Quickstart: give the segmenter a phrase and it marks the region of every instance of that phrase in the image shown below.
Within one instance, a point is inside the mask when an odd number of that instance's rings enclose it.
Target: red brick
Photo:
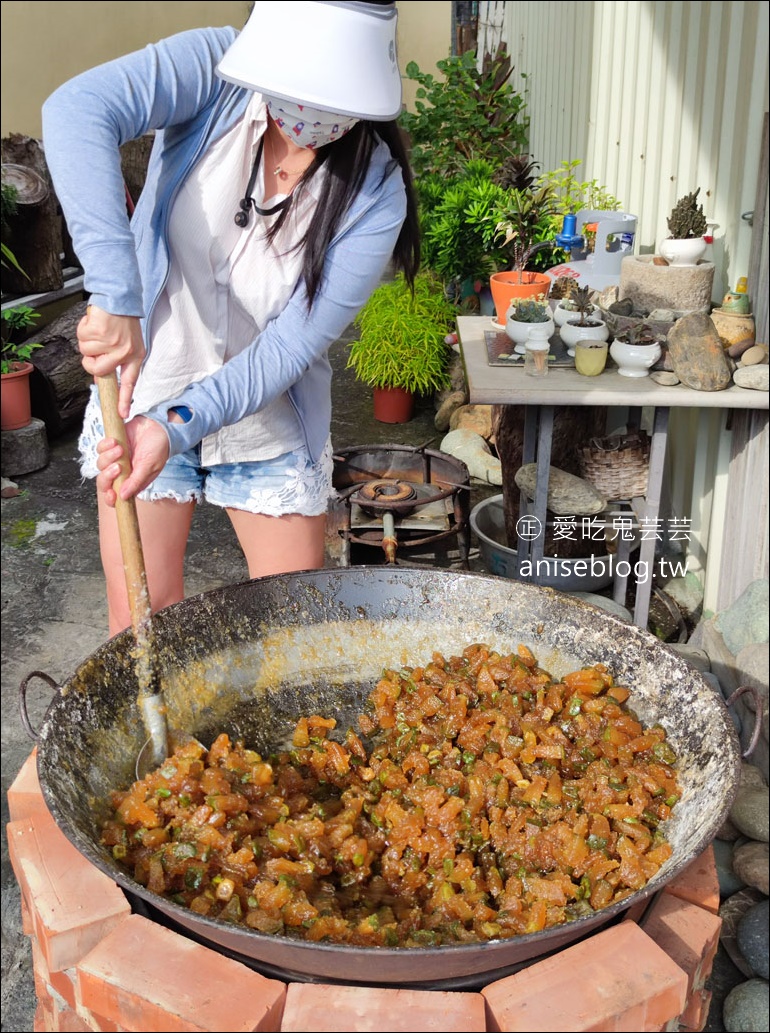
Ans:
[[[292,983],[288,986],[284,1014],[281,1026],[282,1033],[396,1033],[419,1030],[423,1033],[482,1033],[486,1030],[485,1005],[481,994],[468,992],[448,992],[333,985]]]
[[[34,926],[27,906],[22,894],[20,899],[21,911],[21,918],[22,932],[28,936],[33,936],[34,930]]]
[[[690,1031],[702,1031],[707,1023],[712,996],[711,992],[705,989],[701,989],[694,992],[688,1001],[687,1006],[680,1017],[679,1030],[683,1033]]]
[[[9,823],[7,828],[10,859],[33,923],[35,934],[50,971],[61,971],[71,967],[112,929],[130,914],[130,907],[119,887],[106,875],[89,862],[67,839],[51,817],[38,814],[33,819]]]
[[[75,981],[75,969],[56,972],[51,972],[37,940],[33,938],[32,943],[32,957],[36,989],[39,999],[45,995],[58,995],[62,1003],[74,1010],[76,1004]]]
[[[10,788],[7,794],[10,821],[21,821],[42,813],[46,815],[50,813],[44,799],[38,777],[37,768],[37,748],[35,747],[22,766]]]
[[[722,920],[711,912],[672,895],[661,893],[642,922],[641,927],[654,941],[688,976],[688,996],[703,987],[710,973],[719,942]]]
[[[77,966],[78,1007],[102,1015],[126,1029],[134,1031],[152,1030],[157,1033],[211,1031],[279,1031],[285,996],[285,984],[276,980],[268,979],[232,960],[137,915],[132,915],[110,932]]]
[[[491,984],[481,991],[487,1002],[488,1030],[495,1031],[557,1030],[562,1031],[632,1031],[642,1033],[660,1028],[682,1012],[686,1002],[687,975],[633,922],[622,922],[508,977]]]
[[[707,910],[716,915],[719,911],[720,903],[720,896],[718,879],[713,847],[712,845],[664,888],[666,892]]]

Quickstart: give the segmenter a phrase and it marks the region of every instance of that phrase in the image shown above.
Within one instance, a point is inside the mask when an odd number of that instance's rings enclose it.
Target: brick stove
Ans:
[[[711,847],[652,901],[626,913],[624,920],[473,993],[286,982],[266,977],[131,911],[120,888],[72,847],[48,811],[38,784],[34,750],[7,793],[11,820],[7,828],[10,858],[21,889],[24,930],[31,940],[37,1000],[35,1031],[303,1031],[445,1031],[604,1031],[703,1030],[711,997],[705,986],[720,939],[719,890]]]

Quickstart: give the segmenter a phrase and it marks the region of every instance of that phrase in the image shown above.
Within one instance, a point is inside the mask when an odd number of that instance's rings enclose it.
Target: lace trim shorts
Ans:
[[[171,499],[180,503],[205,500],[216,506],[272,516],[295,514],[311,516],[325,515],[330,501],[337,496],[332,484],[333,464],[332,446],[329,439],[318,462],[314,464],[303,447],[271,459],[203,467],[200,463],[200,446],[172,457],[158,476],[137,498],[147,501]],[[96,445],[105,436],[98,399],[94,389],[86,410],[79,440],[80,470],[83,478],[94,479],[98,474]]]

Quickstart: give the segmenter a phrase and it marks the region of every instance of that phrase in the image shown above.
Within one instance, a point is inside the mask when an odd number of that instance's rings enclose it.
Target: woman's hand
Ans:
[[[79,349],[83,357],[83,366],[88,373],[94,376],[105,376],[120,368],[120,385],[118,409],[120,415],[124,420],[128,417],[132,396],[146,351],[138,317],[113,315],[95,306],[89,305],[85,315],[79,323],[77,332]]]
[[[158,423],[143,416],[137,416],[126,424],[126,431],[130,452],[130,473],[117,487],[115,483],[122,471],[121,461],[124,457],[124,448],[113,438],[103,438],[97,446],[97,466],[100,472],[96,479],[96,486],[108,506],[114,507],[118,499],[126,500],[136,495],[150,484],[160,472],[169,459],[169,443],[166,433]]]

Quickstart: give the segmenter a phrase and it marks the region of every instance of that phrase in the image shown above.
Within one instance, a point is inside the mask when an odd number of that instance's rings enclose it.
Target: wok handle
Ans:
[[[734,704],[743,694],[750,694],[754,701],[754,726],[748,747],[742,754],[743,759],[749,758],[756,748],[759,738],[761,730],[761,719],[763,704],[762,698],[758,690],[754,686],[744,685],[738,688],[726,699],[725,703],[728,708]]]
[[[30,681],[34,678],[38,678],[44,681],[54,692],[58,692],[60,687],[56,681],[44,672],[38,671],[32,671],[21,682],[19,688],[19,711],[22,724],[30,739],[34,742],[39,741],[40,733],[33,726],[30,719],[27,706],[27,691]]]

